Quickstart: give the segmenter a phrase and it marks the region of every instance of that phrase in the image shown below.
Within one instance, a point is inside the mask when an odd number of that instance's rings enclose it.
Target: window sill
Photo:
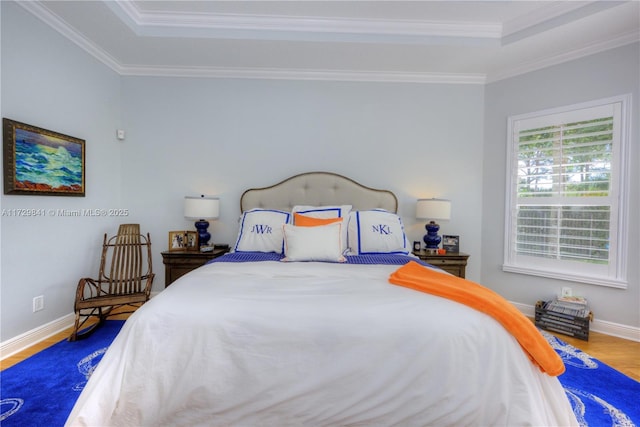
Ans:
[[[577,274],[572,274],[564,272],[552,271],[542,271],[538,269],[534,269],[513,265],[503,264],[503,271],[507,272],[530,275],[555,279],[582,283],[609,287],[621,289],[627,289],[629,283],[625,280],[613,279],[604,277],[584,276]]]

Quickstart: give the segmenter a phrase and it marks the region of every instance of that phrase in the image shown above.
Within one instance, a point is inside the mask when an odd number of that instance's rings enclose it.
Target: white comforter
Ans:
[[[131,316],[103,358],[74,407],[67,424],[98,426],[305,426],[540,425],[548,426],[577,424],[559,380],[541,373],[528,359],[514,338],[490,317],[459,304],[388,283],[387,278],[398,266],[306,263],[257,262],[253,263],[214,263],[198,269],[181,278]]]

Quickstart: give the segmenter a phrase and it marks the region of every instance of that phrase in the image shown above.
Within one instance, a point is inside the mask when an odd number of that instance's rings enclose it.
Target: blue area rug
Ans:
[[[65,340],[3,371],[0,375],[1,387],[0,402],[1,406],[0,421],[2,427],[22,426],[63,426],[69,413],[92,372],[124,322],[111,319],[87,339],[71,343]],[[566,372],[559,378],[570,400],[578,421],[584,426],[640,426],[640,383],[624,375],[545,331],[541,331],[565,362]]]
[[[24,427],[35,426],[63,426],[86,382],[104,353],[124,324],[123,320],[108,320],[88,338],[74,342],[62,341],[1,372],[0,377],[1,386],[0,403],[0,424],[4,427],[20,426]]]
[[[565,364],[566,370],[559,378],[572,405],[575,414],[581,426],[640,426],[640,383],[627,376],[545,331],[541,331],[547,340],[562,358]]]

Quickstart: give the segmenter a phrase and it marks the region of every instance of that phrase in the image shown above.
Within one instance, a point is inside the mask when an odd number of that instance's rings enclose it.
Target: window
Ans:
[[[627,224],[625,182],[627,171],[626,157],[630,99],[629,95],[583,104],[510,117],[508,123],[508,150],[504,270],[508,271],[609,286],[626,288],[626,233]]]

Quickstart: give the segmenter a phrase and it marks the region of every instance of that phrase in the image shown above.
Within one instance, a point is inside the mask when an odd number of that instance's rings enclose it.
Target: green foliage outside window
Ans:
[[[609,257],[609,233],[610,205],[582,205],[578,202],[567,205],[568,198],[603,197],[609,196],[612,158],[613,116],[592,120],[520,131],[518,145],[518,169],[517,198],[560,198],[559,204],[519,205],[517,211],[517,232],[516,251],[533,256],[607,264]]]

